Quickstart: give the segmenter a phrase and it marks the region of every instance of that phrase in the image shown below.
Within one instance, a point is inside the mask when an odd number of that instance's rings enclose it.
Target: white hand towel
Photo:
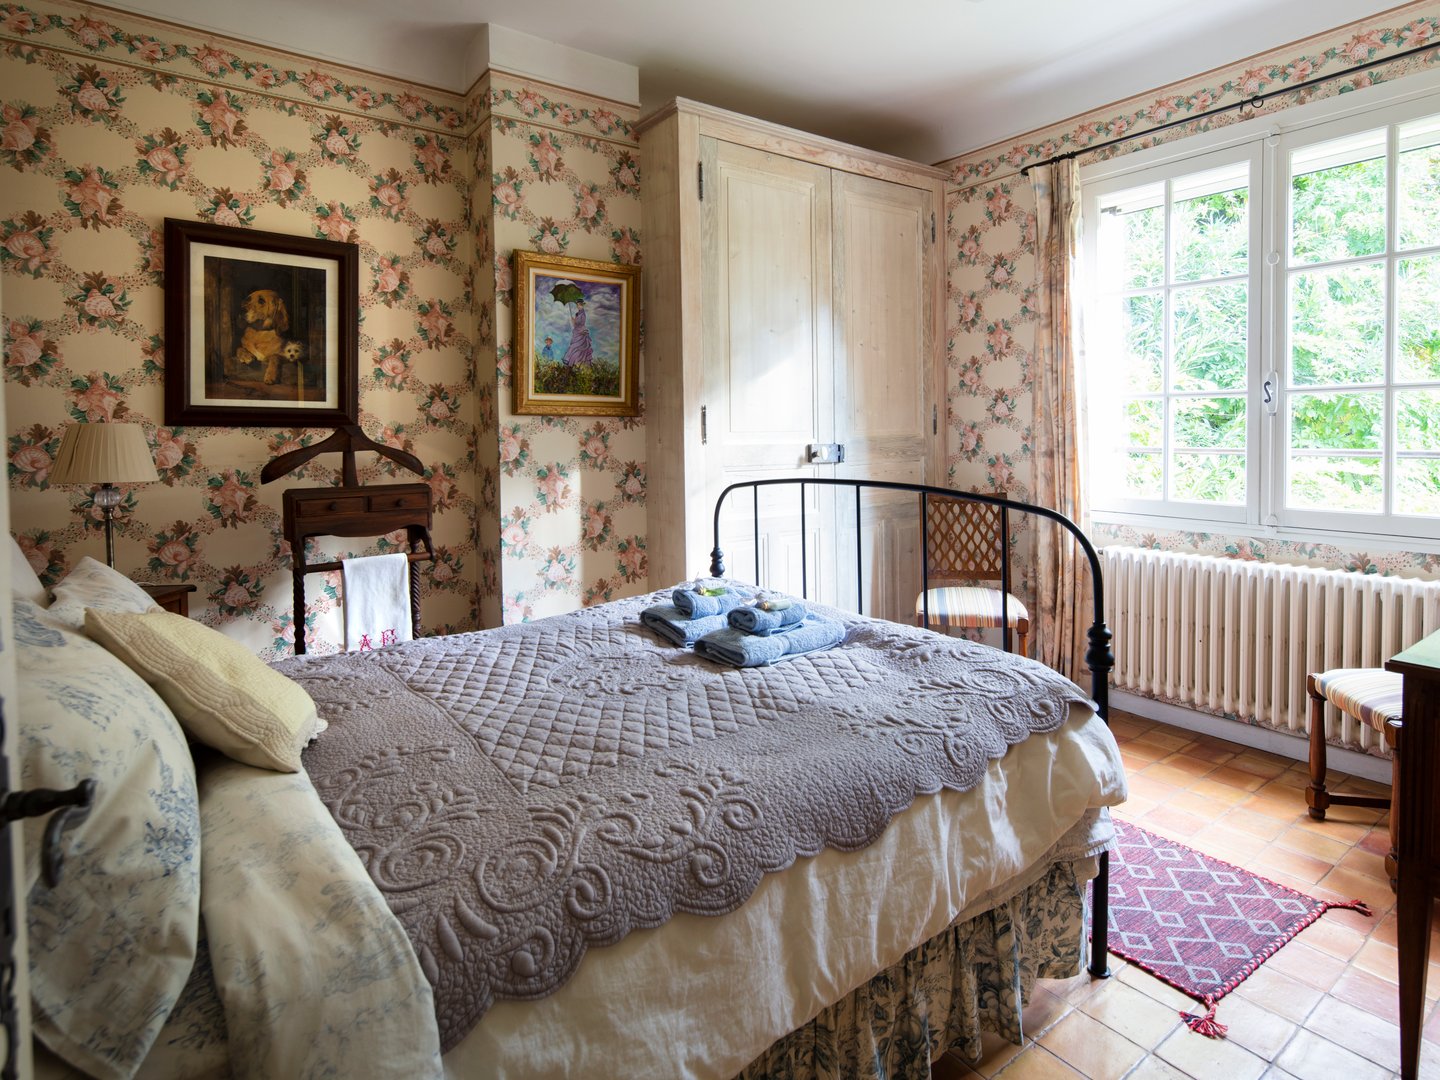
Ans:
[[[347,651],[366,651],[413,638],[409,586],[410,564],[406,554],[395,553],[342,560],[344,621]]]

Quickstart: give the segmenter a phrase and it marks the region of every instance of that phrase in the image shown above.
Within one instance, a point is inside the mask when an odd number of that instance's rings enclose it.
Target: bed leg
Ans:
[[[1111,973],[1108,963],[1108,901],[1109,851],[1103,851],[1099,856],[1097,873],[1092,883],[1092,911],[1091,954],[1089,972],[1092,978],[1109,978]]]

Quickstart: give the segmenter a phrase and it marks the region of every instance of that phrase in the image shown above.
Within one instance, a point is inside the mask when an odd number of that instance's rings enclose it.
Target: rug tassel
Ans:
[[[1190,1029],[1202,1035],[1212,1038],[1224,1038],[1228,1031],[1228,1027],[1218,1022],[1215,1018],[1217,1004],[1210,1003],[1207,1011],[1202,1017],[1181,1011],[1180,1015]]]
[[[1368,917],[1373,917],[1373,909],[1363,900],[1357,899],[1347,903],[1331,903],[1327,905],[1327,909],[1341,909],[1354,910]]]

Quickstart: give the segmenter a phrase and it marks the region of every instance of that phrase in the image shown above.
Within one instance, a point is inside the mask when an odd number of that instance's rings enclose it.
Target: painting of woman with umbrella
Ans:
[[[561,362],[567,367],[586,366],[594,364],[594,357],[591,339],[586,323],[585,307],[586,301],[584,291],[572,281],[566,280],[556,284],[551,291],[552,299],[567,305],[573,305],[573,313],[571,317],[571,338]]]
[[[515,325],[513,382],[516,414],[636,415],[638,411],[637,329],[639,267],[520,251],[514,252]]]

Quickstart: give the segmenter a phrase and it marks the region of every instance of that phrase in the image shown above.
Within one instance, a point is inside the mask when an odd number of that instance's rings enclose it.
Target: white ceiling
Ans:
[[[1384,0],[967,0],[726,0],[701,4],[692,0],[317,0],[123,0],[116,6],[456,91],[467,88],[466,51],[480,25],[494,23],[639,67],[643,113],[679,95],[925,162],[944,159],[1388,9]]]

